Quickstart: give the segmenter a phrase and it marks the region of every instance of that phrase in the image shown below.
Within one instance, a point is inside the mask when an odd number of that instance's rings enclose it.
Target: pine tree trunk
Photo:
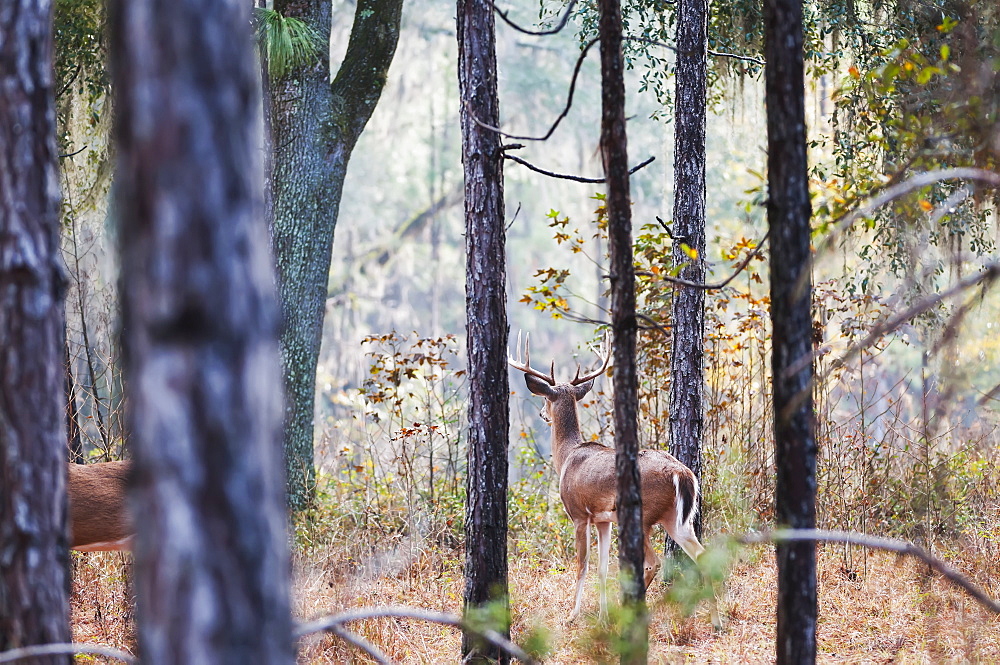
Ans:
[[[67,452],[63,358],[64,323],[63,300],[65,281],[59,249],[59,179],[57,171],[52,67],[51,2],[6,2],[0,14],[0,651],[23,646],[69,641],[68,564],[65,485]],[[55,656],[32,661],[51,664],[73,662],[69,656]]]
[[[766,100],[768,136],[768,216],[771,243],[770,266],[772,334],[772,356],[776,478],[776,522],[779,527],[815,529],[816,449],[811,393],[812,389],[810,210],[807,175],[802,18],[801,0],[766,0],[765,11]],[[778,544],[777,549],[778,583],[776,652],[778,665],[815,662],[817,613],[815,543],[809,542]]]
[[[470,396],[465,539],[465,609],[477,608],[492,601],[507,605],[507,498],[509,410],[509,385],[506,359],[507,335],[503,177],[499,135],[478,125],[472,117],[492,126],[499,125],[494,15],[492,4],[486,0],[458,0],[457,12],[460,100],[465,181],[467,330],[469,392]],[[467,634],[463,636],[463,656],[472,662],[507,661],[507,656]]]
[[[621,658],[621,663],[646,663],[648,647],[648,619],[645,608],[644,561],[644,538],[642,528],[642,507],[638,461],[638,380],[635,361],[637,325],[630,208],[630,198],[625,111],[624,60],[622,53],[622,21],[620,0],[599,0],[599,30],[602,79],[602,101],[601,150],[607,186],[607,205],[611,279],[612,321],[614,348],[614,414],[617,482],[617,516],[619,528],[619,563],[623,574],[622,591],[623,604],[634,609],[636,618],[624,627],[626,646]]]
[[[678,276],[690,282],[705,283],[705,179],[707,5],[704,0],[679,0],[677,10],[677,52],[674,130],[673,264],[684,266]],[[672,328],[670,408],[669,412],[671,453],[702,479],[701,449],[704,419],[704,289],[676,286],[672,306]],[[695,520],[695,530],[698,537],[702,535],[700,504]],[[668,538],[668,547],[677,550],[676,544]],[[693,259],[682,245],[697,253]]]
[[[379,100],[398,41],[402,0],[359,0],[345,58],[332,85],[327,45],[330,37],[331,7],[329,0],[275,1],[275,8],[285,16],[304,19],[318,32],[322,46],[318,61],[271,83],[274,159],[273,163],[274,209],[273,243],[277,268],[282,320],[281,344],[286,393],[285,442],[289,506],[298,511],[311,504],[315,479],[313,446],[316,375],[326,303],[333,239],[350,154]]]
[[[135,550],[140,649],[145,664],[294,664],[283,476],[280,455],[281,401],[277,303],[259,192],[262,175],[258,135],[260,104],[257,69],[252,57],[248,3],[231,0],[118,0],[110,10],[119,166],[115,188],[120,240],[124,362],[135,473],[135,509],[140,518]]]

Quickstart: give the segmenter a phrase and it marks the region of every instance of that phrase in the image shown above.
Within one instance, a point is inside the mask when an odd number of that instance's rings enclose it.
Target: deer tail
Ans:
[[[678,528],[682,528],[693,520],[697,507],[697,499],[699,490],[697,481],[693,473],[679,473],[674,476],[675,488],[675,493],[677,504],[677,514]]]

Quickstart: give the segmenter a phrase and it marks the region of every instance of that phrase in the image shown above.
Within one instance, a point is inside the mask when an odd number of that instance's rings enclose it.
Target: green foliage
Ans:
[[[103,0],[56,0],[53,12],[54,61],[59,139],[62,150],[68,147],[68,121],[70,114],[69,100],[76,94],[82,97],[89,111],[89,122],[92,127],[98,123],[99,107],[110,91],[110,79],[107,67],[107,54],[104,4]]]
[[[322,55],[326,46],[322,41],[319,31],[307,22],[296,17],[286,17],[276,10],[263,8],[254,8],[254,19],[258,46],[266,54],[269,74],[273,79],[282,78],[299,68],[308,66],[317,61]]]

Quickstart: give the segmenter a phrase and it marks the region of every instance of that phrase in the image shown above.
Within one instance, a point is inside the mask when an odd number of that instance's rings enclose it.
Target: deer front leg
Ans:
[[[575,521],[575,535],[577,558],[577,569],[578,575],[576,593],[575,605],[573,610],[569,617],[569,621],[573,622],[577,617],[581,611],[584,587],[588,564],[590,540],[589,537],[589,529],[590,523],[589,519]]]
[[[607,617],[607,582],[609,559],[611,543],[611,522],[600,522],[596,524],[598,536],[599,566],[600,592],[600,618],[604,621]]]

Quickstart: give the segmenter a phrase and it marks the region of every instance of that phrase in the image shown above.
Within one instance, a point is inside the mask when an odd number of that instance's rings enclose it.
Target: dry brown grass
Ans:
[[[915,562],[886,553],[852,554],[853,568],[847,569],[841,547],[827,546],[821,549],[818,574],[820,598],[819,661],[825,663],[1000,663],[1000,619],[991,616],[963,594]],[[728,619],[725,631],[713,631],[707,606],[700,606],[693,617],[685,617],[663,602],[663,586],[655,582],[648,597],[652,605],[650,663],[765,663],[773,661],[775,578],[773,556],[760,549],[735,564],[719,603]],[[295,612],[305,620],[350,608],[398,605],[455,613],[460,609],[463,584],[460,558],[413,545],[378,575],[343,566],[333,551],[295,561]],[[588,616],[573,626],[565,622],[571,608],[574,583],[570,562],[524,557],[511,561],[512,631],[516,641],[539,623],[551,631],[553,651],[546,662],[558,665],[616,660],[590,640],[597,603],[596,573],[591,572],[586,597]],[[74,586],[73,615],[75,639],[129,648],[134,644],[124,582],[125,565],[120,555],[79,555]],[[355,629],[401,663],[459,663],[460,636],[451,628],[408,620],[384,619],[359,623]],[[370,662],[333,637],[311,636],[302,643],[300,663],[337,663]],[[951,563],[979,581],[995,597],[1000,595],[1000,562],[951,553]]]

